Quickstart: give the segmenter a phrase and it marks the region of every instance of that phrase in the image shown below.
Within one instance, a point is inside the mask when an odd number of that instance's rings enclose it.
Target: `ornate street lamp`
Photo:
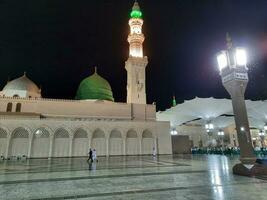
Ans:
[[[248,69],[246,65],[247,61],[246,53],[245,49],[241,48],[234,48],[229,34],[228,33],[226,38],[227,42],[227,50],[224,50],[217,54],[217,58],[218,64],[223,85],[231,97],[237,133],[240,150],[240,159],[241,163],[247,166],[247,164],[254,164],[256,159],[254,154],[248,120],[246,107],[245,102],[244,95],[248,81]]]

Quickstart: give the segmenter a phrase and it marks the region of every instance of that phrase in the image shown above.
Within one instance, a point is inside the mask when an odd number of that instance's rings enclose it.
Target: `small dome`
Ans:
[[[7,95],[5,96],[11,96],[11,92],[12,93],[17,91],[21,91],[26,92],[29,94],[40,94],[40,90],[34,82],[29,79],[26,75],[25,73],[24,75],[7,83],[5,87],[3,89],[2,93]],[[13,94],[12,97],[13,95],[17,96],[21,96],[19,95]]]
[[[99,100],[103,100],[114,101],[112,90],[110,85],[107,80],[106,80],[97,74],[97,72],[94,73],[94,74],[84,79],[80,84],[76,95],[76,99],[79,100],[95,99]]]

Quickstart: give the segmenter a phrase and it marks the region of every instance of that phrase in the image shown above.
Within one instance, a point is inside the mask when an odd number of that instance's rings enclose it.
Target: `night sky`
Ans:
[[[60,0],[37,0],[26,1],[16,0],[0,0],[0,86],[2,90],[9,76],[10,80],[22,75],[25,70],[29,78],[33,80],[37,85],[41,85],[43,97],[73,99],[79,84],[82,79],[92,74],[96,64],[99,74],[109,81],[113,90],[115,101],[126,102],[126,72],[124,64],[128,57],[128,46],[127,37],[129,30],[128,24],[129,14],[134,0],[78,0],[72,1]],[[138,0],[143,12],[144,22],[143,31],[146,37],[144,44],[144,54],[148,56],[149,62],[146,72],[147,94],[148,103],[157,102],[157,110],[164,110],[170,107],[173,94],[175,94],[178,102],[196,97],[216,97],[220,98],[229,97],[222,85],[216,62],[216,53],[220,50],[225,49],[225,33],[229,32],[235,45],[246,47],[249,55],[249,74],[250,80],[247,91],[246,97],[252,99],[267,99],[267,0]]]

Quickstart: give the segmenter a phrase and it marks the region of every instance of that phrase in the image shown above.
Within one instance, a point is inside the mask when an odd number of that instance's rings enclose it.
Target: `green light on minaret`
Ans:
[[[142,11],[141,13],[140,8],[137,1],[135,1],[134,6],[133,4],[132,10],[130,14],[130,17],[133,18],[142,18]]]
[[[177,105],[175,96],[173,96],[172,105],[174,107]]]
[[[142,18],[142,12],[139,10],[132,10],[130,14],[131,18]]]

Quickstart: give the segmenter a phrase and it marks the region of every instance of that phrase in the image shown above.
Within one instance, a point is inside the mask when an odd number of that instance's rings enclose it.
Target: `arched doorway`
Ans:
[[[67,131],[65,129],[61,128],[57,130],[54,135],[54,146],[53,157],[68,157],[69,155],[69,143],[70,143],[69,139],[69,135]]]
[[[6,155],[7,139],[7,133],[4,129],[0,128],[0,156],[4,156]]]
[[[49,131],[42,127],[40,128],[39,128],[34,132],[32,144],[31,157],[35,158],[48,157],[49,157],[49,148],[50,146]]]
[[[17,128],[12,132],[11,139],[9,155],[12,156],[21,156],[25,155],[26,156],[28,155],[29,141],[29,134],[27,130],[24,128],[21,127]]]
[[[129,130],[127,133],[126,138],[126,155],[137,155],[138,153],[138,143],[137,132],[133,130]]]
[[[84,130],[80,128],[74,133],[73,144],[73,151],[72,156],[87,156],[88,152],[88,141],[87,132]]]
[[[17,103],[16,106],[16,112],[21,112],[21,103]]]
[[[109,154],[112,155],[122,155],[123,153],[122,139],[121,132],[117,130],[112,130],[110,134],[109,145]]]
[[[148,130],[144,130],[142,134],[142,154],[150,154],[150,156],[153,152],[154,143],[153,142],[153,137],[152,133]]]
[[[12,112],[12,103],[10,101],[7,105],[6,112]]]
[[[92,149],[96,149],[97,155],[106,155],[106,150],[105,135],[103,131],[99,129],[98,129],[94,131],[92,137]]]

